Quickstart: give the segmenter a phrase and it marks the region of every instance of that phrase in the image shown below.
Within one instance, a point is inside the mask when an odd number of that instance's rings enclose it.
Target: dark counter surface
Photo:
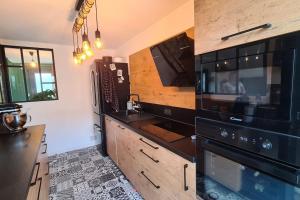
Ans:
[[[135,115],[134,117],[129,117],[133,120],[129,120],[128,116],[124,112],[114,113],[107,114],[111,117],[120,121],[128,128],[134,131],[152,141],[162,146],[176,154],[192,162],[196,162],[196,147],[195,140],[192,140],[190,136],[194,134],[194,130],[195,130],[194,126],[187,124],[182,123],[182,127],[186,127],[186,134],[184,138],[177,140],[173,142],[167,142],[164,140],[141,128],[143,125],[152,124],[156,124],[168,120],[172,121],[171,119],[167,119],[148,113],[142,113],[139,118],[139,115]]]
[[[29,188],[30,187],[31,179],[38,155],[41,142],[45,129],[45,125],[29,126],[25,132],[12,135],[0,135],[0,199],[19,200],[26,199]]]

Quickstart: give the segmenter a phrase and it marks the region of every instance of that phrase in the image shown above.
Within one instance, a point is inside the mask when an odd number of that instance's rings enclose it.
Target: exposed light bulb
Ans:
[[[30,66],[33,68],[35,68],[37,65],[34,60],[33,57],[34,53],[35,52],[31,51],[28,53],[31,55],[32,59],[30,63]]]
[[[96,38],[94,43],[96,48],[100,49],[103,48],[103,43],[101,39],[102,38]]]
[[[103,48],[103,43],[101,39],[101,35],[99,30],[97,29],[95,32],[95,40],[94,44],[96,48],[100,49]]]
[[[78,64],[81,64],[82,63],[81,56],[81,49],[78,47],[77,46],[76,53],[76,59]],[[74,54],[73,53],[73,55],[74,55]]]
[[[82,36],[82,47],[83,51],[86,51],[90,49],[90,43],[88,39],[88,36],[85,32]]]
[[[81,51],[80,58],[82,61],[86,60],[87,56],[85,52]]]
[[[73,58],[73,60],[76,65],[79,64],[79,60],[77,58],[77,56]]]
[[[83,50],[86,51],[90,49],[90,46],[89,41],[83,41],[82,46]]]
[[[33,60],[30,62],[30,66],[33,68],[35,68],[37,65]]]
[[[91,49],[89,49],[85,51],[85,54],[89,57],[93,56],[94,54],[93,50]]]
[[[79,64],[79,61],[77,57],[77,54],[74,50],[73,55],[73,60],[75,64]]]

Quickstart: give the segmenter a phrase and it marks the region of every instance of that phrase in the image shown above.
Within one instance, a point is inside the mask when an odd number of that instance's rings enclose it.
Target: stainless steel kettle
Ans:
[[[27,113],[23,113],[19,110],[17,111],[10,112],[6,113],[3,113],[2,118],[3,125],[12,132],[19,132],[23,130],[24,130],[24,126],[28,120],[31,121],[31,117],[29,114],[29,117],[28,116]]]

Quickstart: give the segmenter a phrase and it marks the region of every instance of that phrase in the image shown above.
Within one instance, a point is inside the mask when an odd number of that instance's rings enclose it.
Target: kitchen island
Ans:
[[[47,171],[47,167],[42,164],[42,162],[38,161],[40,153],[46,158],[46,151],[45,134],[44,136],[45,129],[45,125],[37,125],[35,126],[29,126],[24,132],[15,134],[5,135],[0,135],[0,199],[19,200],[29,199],[34,196],[38,196],[42,197],[42,193],[47,192],[38,187],[46,186],[46,182],[44,178],[42,185],[42,178],[37,174],[41,174],[42,170]],[[38,192],[37,194],[30,188],[34,188],[36,186],[40,186],[36,187]],[[47,172],[43,173],[44,176]]]

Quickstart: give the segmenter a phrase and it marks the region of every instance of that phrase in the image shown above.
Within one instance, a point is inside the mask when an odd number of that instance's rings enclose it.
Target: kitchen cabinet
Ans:
[[[116,137],[117,125],[113,120],[107,117],[105,117],[105,122],[106,136],[107,152],[111,159],[117,164],[118,164],[117,153]]]
[[[115,125],[116,129],[115,133],[118,164],[119,167],[125,175],[131,182],[137,191],[140,192],[145,199],[190,199],[196,199],[196,168],[195,164],[179,156],[154,142],[127,128],[120,122],[109,117],[105,117],[111,120]]]
[[[31,183],[28,194],[27,195],[27,200],[48,200],[49,198],[49,187],[50,183],[49,174],[49,164],[47,150],[46,135],[44,134],[37,159],[32,178]]]
[[[240,1],[232,0],[218,0],[214,1],[206,0],[195,0],[195,54],[200,54],[224,48],[258,40],[300,30],[300,5],[298,0],[280,1],[282,0],[244,0]],[[258,29],[232,37],[226,40],[221,40],[222,37],[262,25],[267,23],[271,24],[271,28],[264,28]]]

